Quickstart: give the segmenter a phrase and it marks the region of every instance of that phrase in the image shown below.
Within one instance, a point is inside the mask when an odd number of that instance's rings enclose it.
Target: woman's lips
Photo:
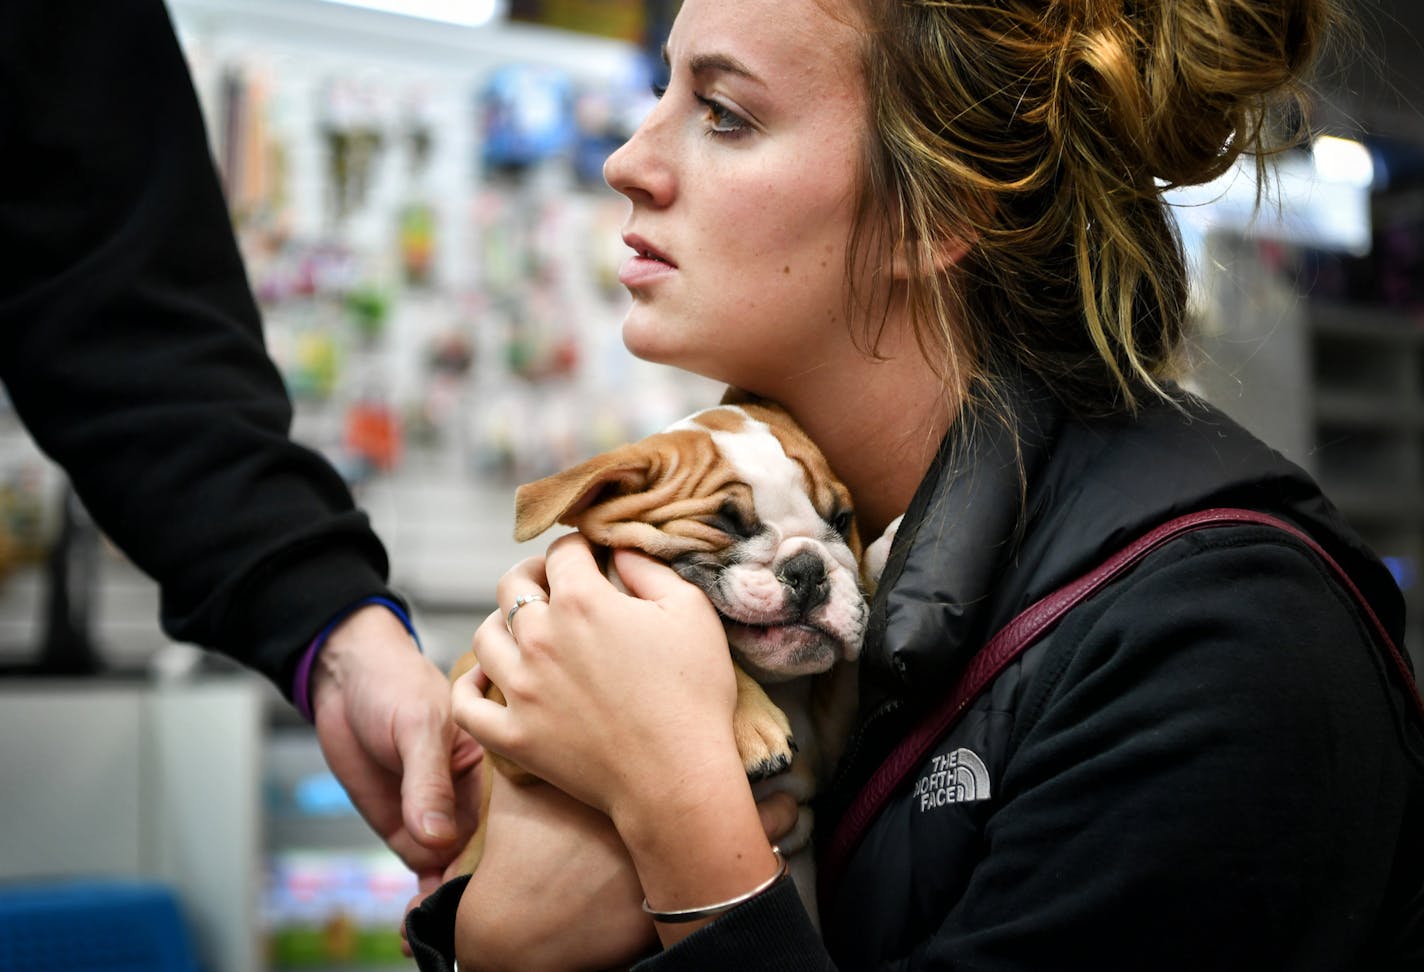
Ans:
[[[634,254],[620,267],[619,280],[626,288],[646,286],[658,278],[677,270],[676,264],[640,236],[626,233],[623,237],[625,244],[634,250]]]
[[[630,288],[645,287],[657,279],[675,271],[676,267],[661,259],[639,253],[628,258],[621,267],[618,279],[623,286]]]

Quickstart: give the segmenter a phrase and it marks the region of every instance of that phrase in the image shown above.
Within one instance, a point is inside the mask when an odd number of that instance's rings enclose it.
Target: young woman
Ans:
[[[1066,616],[995,678],[946,736],[936,738],[850,847],[821,896],[822,942],[779,866],[744,777],[729,730],[734,685],[719,625],[701,597],[662,566],[625,554],[618,565],[635,596],[614,592],[576,536],[510,571],[497,588],[500,607],[474,638],[484,669],[455,686],[455,718],[478,739],[550,781],[542,788],[495,787],[488,857],[473,881],[449,884],[410,916],[415,953],[432,969],[459,953],[462,968],[600,968],[653,951],[638,969],[1397,969],[1424,967],[1424,746],[1412,683],[1367,622],[1372,611],[1398,641],[1402,602],[1389,576],[1301,471],[1172,383],[1185,339],[1185,270],[1161,187],[1209,180],[1277,132],[1275,106],[1293,106],[1335,13],[1325,0],[686,0],[667,43],[671,80],[651,116],[605,166],[608,183],[629,198],[626,343],[634,352],[782,402],[806,428],[850,487],[866,537],[905,513],[876,601],[861,670],[860,724],[816,825],[833,838],[854,795],[946,695],[978,648],[1020,611],[1163,522],[1187,512],[1230,506],[1270,513],[1310,535],[1364,592],[1360,602],[1302,540],[1274,526],[1243,523],[1190,533],[1165,544]],[[975,789],[948,787],[947,766],[977,769]],[[696,922],[648,921],[640,902],[657,912],[699,911]],[[504,688],[507,707],[479,696],[485,676]],[[548,596],[521,608],[508,631],[504,612],[528,593]]]

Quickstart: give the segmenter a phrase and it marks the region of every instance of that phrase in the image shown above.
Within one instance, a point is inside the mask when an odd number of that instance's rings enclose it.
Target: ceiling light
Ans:
[[[1330,181],[1363,188],[1370,187],[1374,178],[1374,164],[1368,148],[1359,142],[1330,136],[1317,137],[1312,146],[1312,154],[1315,171],[1320,178]]]

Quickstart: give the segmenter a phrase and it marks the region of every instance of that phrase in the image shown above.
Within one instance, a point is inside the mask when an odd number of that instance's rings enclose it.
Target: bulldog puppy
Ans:
[[[859,577],[860,544],[847,488],[833,475],[824,457],[784,410],[767,402],[747,402],[703,410],[655,434],[517,490],[515,538],[529,540],[558,523],[576,528],[598,547],[632,547],[662,560],[704,591],[722,618],[736,669],[738,696],[733,727],[740,754],[760,799],[772,790],[787,790],[804,806],[838,756],[854,710],[854,662],[859,655],[868,612]],[[815,904],[810,854],[794,854],[808,843],[811,823],[808,810],[782,846],[808,908]],[[461,869],[473,871],[482,849],[482,827],[461,861]],[[499,760],[499,770],[517,781],[524,772]],[[453,679],[475,663],[468,653],[451,673]],[[489,697],[503,701],[493,685]]]

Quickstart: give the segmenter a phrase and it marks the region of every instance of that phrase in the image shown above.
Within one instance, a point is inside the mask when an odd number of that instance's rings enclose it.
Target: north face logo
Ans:
[[[982,801],[990,798],[991,792],[989,774],[983,761],[971,750],[960,748],[947,755],[933,756],[931,770],[917,781],[914,791],[922,812],[953,804]]]

